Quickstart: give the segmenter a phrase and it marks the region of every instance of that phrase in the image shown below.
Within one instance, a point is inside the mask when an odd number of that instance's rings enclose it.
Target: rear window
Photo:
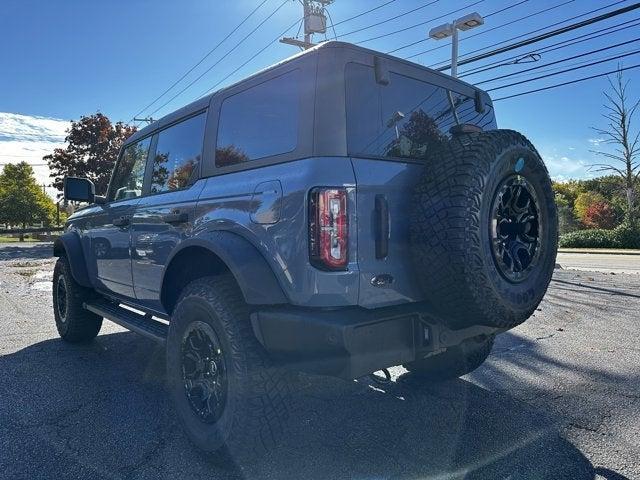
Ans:
[[[298,136],[299,84],[299,72],[295,70],[250,88],[225,99],[222,104],[217,138],[216,157],[216,166],[223,167],[290,152],[296,149]]]
[[[349,153],[372,156],[411,158],[426,158],[430,152],[437,150],[450,139],[450,128],[458,124],[473,124],[485,129],[495,128],[495,121],[492,109],[488,104],[482,114],[475,111],[475,99],[420,80],[394,73],[390,73],[390,83],[386,86],[376,83],[373,67],[352,63],[346,67],[347,123]]]

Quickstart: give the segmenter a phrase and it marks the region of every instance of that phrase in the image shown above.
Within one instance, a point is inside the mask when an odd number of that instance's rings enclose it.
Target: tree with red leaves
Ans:
[[[54,187],[62,192],[63,186],[63,180],[65,176],[75,176],[88,178],[94,182],[97,194],[106,194],[108,183],[121,146],[126,139],[136,131],[136,127],[119,122],[113,124],[106,115],[99,113],[88,116],[83,116],[77,121],[73,121],[65,141],[68,145],[64,148],[56,148],[53,153],[42,158],[49,164]]]
[[[585,213],[583,222],[588,228],[609,229],[613,229],[616,225],[617,222],[616,213],[613,207],[607,201],[597,201],[588,206]]]

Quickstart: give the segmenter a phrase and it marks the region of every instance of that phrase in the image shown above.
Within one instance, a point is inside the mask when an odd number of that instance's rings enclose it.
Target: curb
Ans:
[[[597,254],[620,255],[640,255],[640,250],[608,249],[569,248],[568,248],[559,248],[557,253],[582,254]]]

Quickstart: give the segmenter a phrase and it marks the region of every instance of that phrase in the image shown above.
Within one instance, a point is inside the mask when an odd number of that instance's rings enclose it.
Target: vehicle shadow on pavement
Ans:
[[[289,478],[293,479],[366,478],[443,478],[594,479],[593,466],[573,445],[562,438],[548,415],[504,394],[494,393],[461,379],[427,387],[408,374],[401,374],[394,383],[378,384],[368,378],[350,382],[329,378],[302,375],[297,386],[296,405],[285,441],[264,458],[240,465],[231,460],[213,459],[197,452],[186,440],[176,422],[164,389],[164,353],[161,348],[129,332],[101,335],[91,345],[73,346],[58,340],[48,340],[0,358],[0,471],[8,478],[212,478]]]

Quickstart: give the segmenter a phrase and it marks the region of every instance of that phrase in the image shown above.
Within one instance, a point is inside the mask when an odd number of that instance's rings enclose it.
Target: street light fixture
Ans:
[[[435,40],[441,40],[452,36],[452,49],[451,72],[452,77],[457,77],[458,38],[458,30],[462,31],[466,31],[484,24],[484,19],[479,13],[475,12],[459,18],[450,23],[443,24],[433,28],[429,32],[429,37]]]

